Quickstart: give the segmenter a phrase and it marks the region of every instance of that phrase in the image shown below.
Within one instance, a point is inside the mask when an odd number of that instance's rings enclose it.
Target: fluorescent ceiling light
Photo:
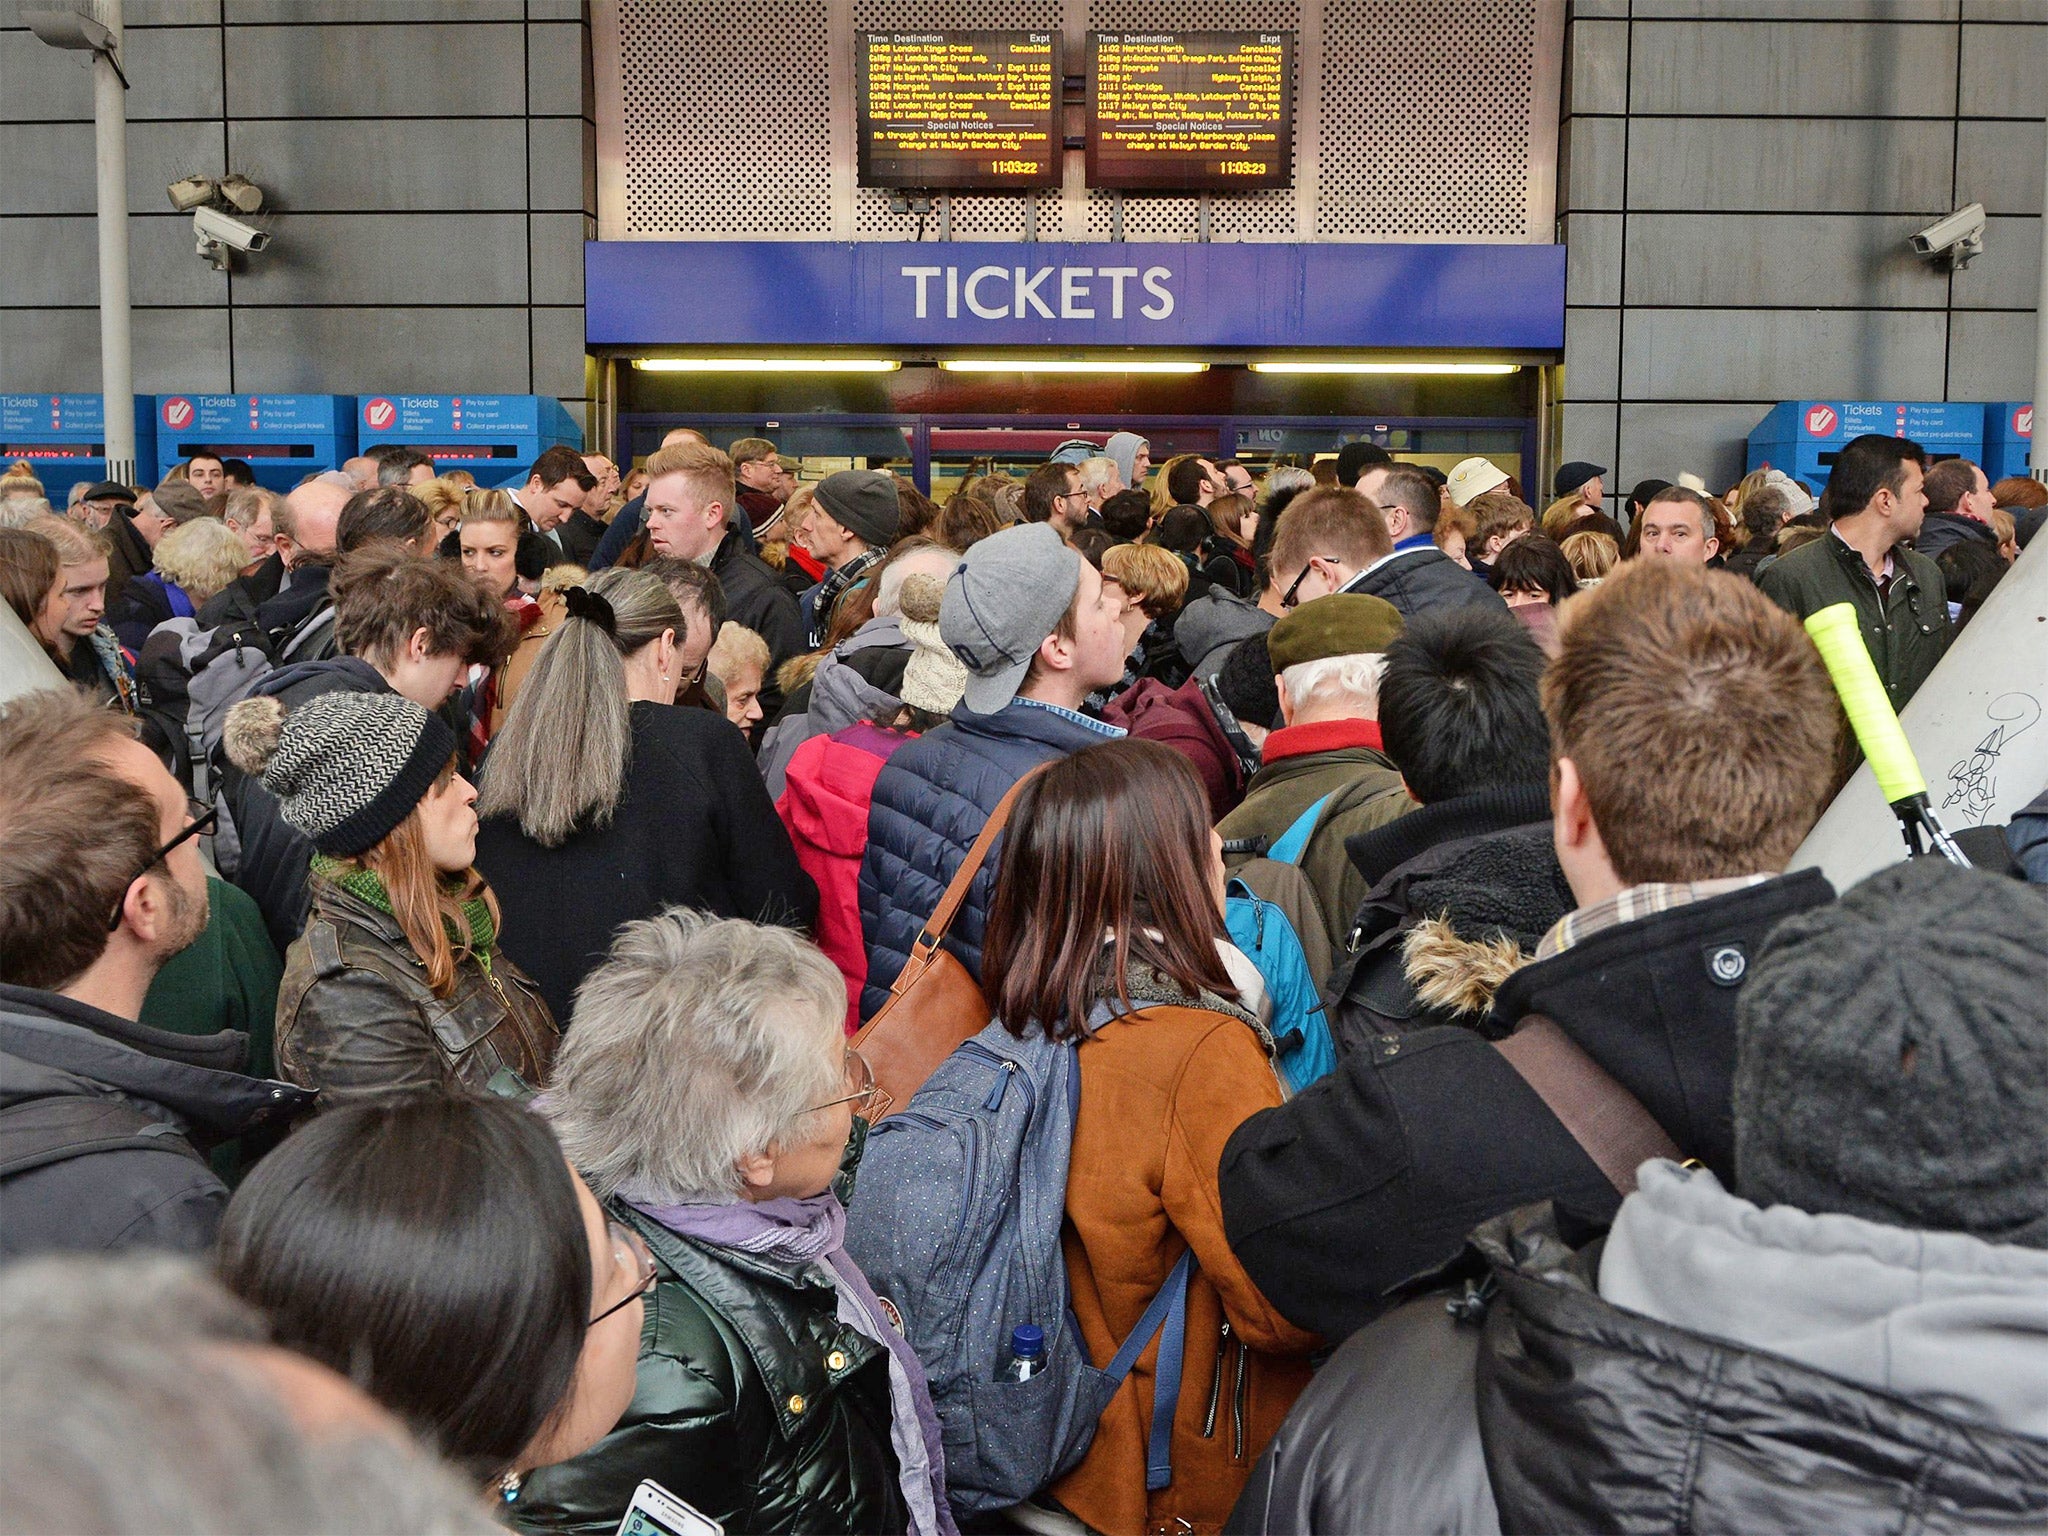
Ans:
[[[1206,372],[1209,366],[1206,362],[1185,361],[1135,360],[1125,361],[1013,358],[1009,359],[952,359],[941,361],[939,366],[946,371],[968,373],[1148,374],[1197,374]]]
[[[1479,375],[1493,376],[1510,375],[1519,371],[1519,364],[1503,363],[1435,361],[1289,360],[1252,361],[1249,366],[1252,371],[1273,374]]]
[[[891,359],[842,357],[749,359],[748,358],[635,358],[632,366],[641,371],[689,373],[880,373],[900,370],[901,362]]]

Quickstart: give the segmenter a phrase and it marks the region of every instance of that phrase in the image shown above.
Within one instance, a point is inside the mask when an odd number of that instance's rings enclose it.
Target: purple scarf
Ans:
[[[673,1232],[714,1247],[797,1262],[822,1262],[832,1271],[839,1298],[838,1318],[890,1351],[891,1434],[910,1511],[912,1536],[959,1536],[946,1497],[941,1430],[922,1365],[902,1335],[887,1322],[885,1310],[863,1274],[843,1246],[847,1215],[836,1196],[828,1192],[805,1199],[780,1198],[764,1202],[658,1204],[625,1196],[627,1202]],[[913,1473],[920,1441],[928,1477],[924,1487]]]

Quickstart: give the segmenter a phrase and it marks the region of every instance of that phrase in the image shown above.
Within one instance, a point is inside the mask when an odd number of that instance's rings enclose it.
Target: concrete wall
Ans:
[[[596,213],[587,23],[580,0],[127,0],[128,149],[136,391],[547,393],[582,413],[585,393],[582,246]],[[43,0],[0,0],[0,390],[92,392],[100,388],[91,85],[83,59],[39,44],[19,17]],[[195,255],[190,215],[173,212],[163,188],[180,175],[246,174],[265,188],[271,247],[224,276]]]
[[[1608,490],[1690,469],[1720,489],[1742,473],[1745,438],[1774,401],[1797,398],[2007,400],[2031,395],[2041,236],[2044,136],[2040,82],[2048,77],[2048,0],[1573,0],[1568,28],[1559,203],[1561,236],[1570,247],[1566,359],[1558,415],[1559,456],[1614,466]],[[1908,254],[1906,236],[1971,200],[1987,205],[1986,254],[1955,275]]]

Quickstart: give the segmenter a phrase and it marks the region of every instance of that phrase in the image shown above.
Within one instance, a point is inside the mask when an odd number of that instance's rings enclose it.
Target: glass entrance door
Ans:
[[[1464,457],[1481,454],[1526,485],[1532,480],[1536,446],[1535,422],[1513,418],[1256,416],[1252,415],[1143,417],[910,414],[866,415],[817,412],[692,414],[623,412],[617,420],[622,455],[643,461],[670,427],[693,426],[720,447],[749,435],[769,438],[807,484],[843,468],[873,468],[904,475],[942,505],[968,476],[999,472],[1021,481],[1063,443],[1078,439],[1101,445],[1116,431],[1135,431],[1147,440],[1154,467],[1181,452],[1240,460],[1258,477],[1280,463],[1307,465],[1335,456],[1345,443],[1365,439],[1385,447],[1396,459],[1448,470]]]

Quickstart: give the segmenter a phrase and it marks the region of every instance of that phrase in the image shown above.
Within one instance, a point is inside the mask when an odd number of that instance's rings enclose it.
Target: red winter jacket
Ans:
[[[794,846],[799,864],[819,887],[819,909],[814,932],[816,944],[846,976],[848,996],[846,1031],[850,1035],[860,1027],[859,1002],[868,967],[859,908],[858,881],[868,837],[869,812],[875,781],[891,752],[914,737],[861,722],[831,735],[815,737],[798,748],[788,764],[785,790],[776,807]]]
[[[1222,818],[1242,801],[1247,783],[1230,744],[1195,679],[1173,689],[1158,679],[1143,679],[1111,702],[1103,711],[1103,719],[1125,728],[1131,737],[1153,741],[1174,748],[1190,760],[1202,780],[1209,801],[1212,823]]]

